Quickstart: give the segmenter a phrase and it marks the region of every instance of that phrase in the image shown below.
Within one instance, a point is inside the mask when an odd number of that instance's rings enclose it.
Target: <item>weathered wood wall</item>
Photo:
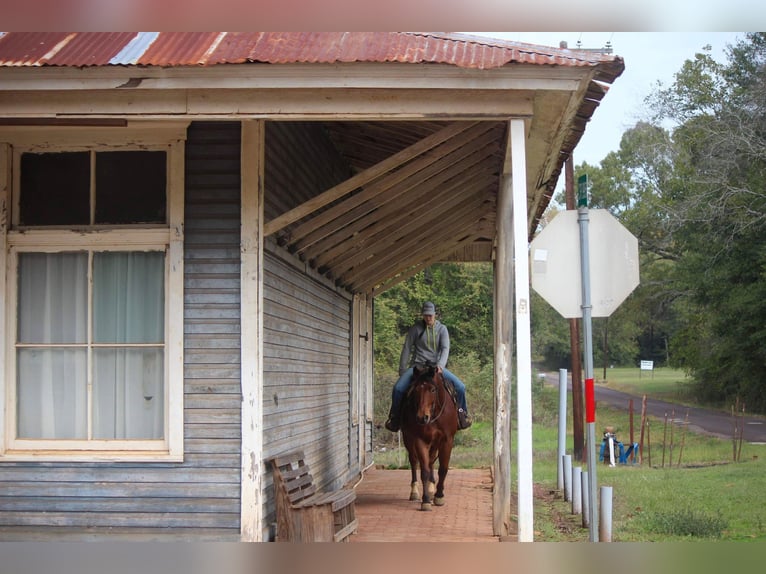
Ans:
[[[184,463],[0,463],[0,539],[58,536],[77,533],[80,538],[118,529],[120,535],[148,539],[188,535],[202,539],[239,539],[241,408],[240,370],[240,126],[238,122],[196,122],[189,127],[186,149],[184,296]],[[334,489],[351,480],[360,470],[357,440],[351,430],[351,297],[270,241],[265,259],[264,318],[264,457],[302,447],[320,488]],[[266,135],[266,212],[274,215],[337,183],[349,174],[320,124],[268,123]],[[264,531],[274,519],[273,487],[270,474],[263,481]]]
[[[264,309],[264,456],[268,457],[302,447],[311,466],[315,483],[321,488],[334,489],[348,481],[359,469],[358,458],[350,443],[351,297],[311,270],[298,259],[269,240],[265,260]],[[287,210],[348,177],[348,171],[319,123],[268,123],[266,130],[266,220]],[[265,524],[275,521],[273,482],[270,474],[264,479]]]

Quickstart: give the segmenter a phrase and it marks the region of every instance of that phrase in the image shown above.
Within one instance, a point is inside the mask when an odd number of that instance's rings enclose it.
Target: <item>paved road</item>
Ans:
[[[688,418],[690,430],[730,439],[733,435],[733,421],[730,413],[698,407],[688,407],[659,400],[647,398],[647,414],[664,420],[666,413],[670,421],[673,411],[676,411],[673,420],[676,424],[683,424],[688,409]],[[634,396],[600,385],[595,385],[595,394],[598,421],[598,403],[605,403],[617,408],[628,410],[629,400],[633,398],[636,426],[640,425],[640,419],[642,404],[642,397]],[[744,429],[743,440],[750,443],[766,443],[766,417],[755,415],[746,415],[744,419],[745,425]],[[546,373],[546,383],[558,388],[559,382],[559,373]],[[568,381],[568,388],[571,392],[571,374]],[[597,429],[598,434],[602,429]]]

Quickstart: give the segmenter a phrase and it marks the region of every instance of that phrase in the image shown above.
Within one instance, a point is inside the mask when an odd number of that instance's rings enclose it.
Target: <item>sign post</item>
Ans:
[[[588,514],[589,538],[591,542],[598,542],[598,497],[595,419],[595,393],[593,371],[592,317],[608,317],[639,284],[638,241],[608,211],[599,209],[589,211],[587,194],[588,178],[584,175],[578,178],[578,211],[561,211],[530,244],[532,287],[565,318],[582,318],[584,347],[583,353],[585,376],[586,421],[587,427],[586,443],[588,476]],[[580,289],[567,288],[579,278]],[[590,245],[590,237],[595,239]]]
[[[588,231],[589,215],[587,204],[587,179],[585,175],[578,179],[578,189],[584,180],[586,192],[577,191],[585,196],[578,199],[578,219],[580,235],[581,288],[582,292],[582,322],[583,328],[586,413],[586,440],[587,464],[589,480],[589,539],[592,543],[598,541],[597,485],[597,471],[595,437],[595,396],[593,366],[592,331],[590,273],[589,235]]]

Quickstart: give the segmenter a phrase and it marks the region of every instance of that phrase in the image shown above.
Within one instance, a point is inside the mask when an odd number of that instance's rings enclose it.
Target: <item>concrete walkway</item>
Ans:
[[[489,469],[450,469],[445,484],[445,506],[433,507],[433,511],[420,511],[420,502],[409,501],[410,485],[410,470],[388,470],[371,468],[367,471],[357,486],[356,514],[359,524],[358,532],[350,537],[350,542],[498,542],[498,537],[493,535],[492,520],[492,477]]]

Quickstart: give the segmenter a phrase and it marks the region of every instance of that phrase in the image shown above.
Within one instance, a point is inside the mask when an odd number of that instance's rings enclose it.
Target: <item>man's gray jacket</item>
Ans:
[[[445,369],[448,359],[450,346],[448,330],[446,326],[437,320],[432,328],[426,327],[424,320],[419,320],[407,331],[400,358],[399,373],[400,377],[407,369],[415,364],[423,364],[429,361]]]

